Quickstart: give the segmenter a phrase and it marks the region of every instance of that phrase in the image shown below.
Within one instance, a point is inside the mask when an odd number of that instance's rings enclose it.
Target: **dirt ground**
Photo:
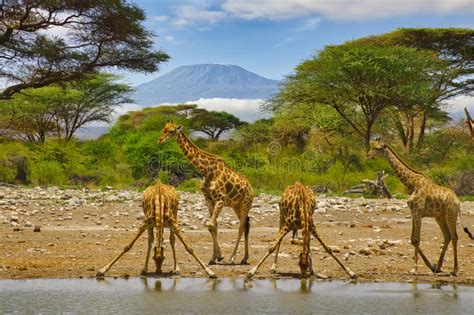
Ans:
[[[81,192],[55,190],[42,193],[40,189],[12,188],[0,187],[0,279],[91,277],[120,251],[133,237],[141,220],[140,194],[133,193],[117,198],[111,193],[98,194],[81,199],[77,197]],[[442,273],[433,275],[420,258],[418,275],[412,274],[414,250],[409,240],[411,231],[410,213],[403,200],[374,200],[361,198],[319,197],[318,201],[318,211],[313,215],[320,235],[343,262],[357,274],[359,281],[392,282],[451,282],[474,285],[474,241],[469,239],[459,226],[459,272],[457,277],[449,276],[453,263],[451,245],[447,251]],[[237,233],[237,221],[230,209],[225,209],[221,215],[218,238],[225,258],[224,263],[211,266],[218,277],[244,277],[248,271],[265,253],[276,235],[278,227],[278,196],[263,195],[257,198],[251,211],[252,223],[250,234],[250,265],[230,265],[225,263],[231,253]],[[208,217],[201,195],[184,193],[179,215],[182,220],[184,236],[200,258],[206,262],[210,259],[212,248],[211,236],[203,224]],[[300,277],[297,257],[301,246],[290,244],[291,232],[283,241],[276,275],[269,272],[274,255],[269,257],[254,278],[271,278]],[[112,268],[106,276],[138,276],[143,266],[146,250],[147,237],[145,233],[125,255]],[[345,273],[313,238],[311,242],[313,254],[314,277],[325,279],[349,279]],[[423,221],[421,247],[433,263],[437,261],[441,248],[443,237],[435,219],[425,217]],[[204,277],[204,273],[177,240],[177,255],[182,277]],[[473,231],[474,219],[474,202],[462,202],[463,223]],[[171,276],[173,260],[168,240],[166,240],[166,257],[163,268],[164,276]],[[244,245],[242,241],[236,261],[241,261]],[[155,269],[150,259],[149,272]],[[40,227],[40,232],[34,232],[34,226]],[[74,199],[73,203],[64,203]]]

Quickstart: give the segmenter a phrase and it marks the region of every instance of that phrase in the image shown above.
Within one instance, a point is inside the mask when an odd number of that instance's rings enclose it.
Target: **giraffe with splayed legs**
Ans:
[[[138,238],[147,230],[149,234],[147,252],[144,266],[142,270],[142,276],[147,274],[149,258],[154,240],[153,231],[155,227],[157,231],[157,243],[154,249],[154,254],[153,259],[155,262],[157,276],[162,273],[162,265],[165,258],[164,256],[163,237],[165,227],[170,228],[170,244],[172,248],[174,263],[173,274],[179,274],[179,270],[175,248],[175,235],[181,241],[187,251],[199,264],[203,268],[210,278],[216,278],[215,273],[202,262],[195,254],[193,250],[187,243],[183,237],[181,231],[178,226],[177,214],[179,197],[174,187],[162,183],[159,180],[155,185],[148,187],[143,194],[142,207],[145,215],[145,219],[140,227],[138,232],[129,244],[113,259],[96,274],[97,278],[103,276],[124,254],[130,250]]]
[[[276,271],[277,258],[280,245],[283,239],[288,232],[302,229],[302,251],[299,255],[299,265],[302,277],[306,277],[308,272],[310,275],[314,274],[311,257],[310,246],[310,236],[313,235],[323,247],[327,253],[333,257],[336,261],[351,278],[355,278],[356,274],[348,268],[334,255],[332,251],[322,240],[318,234],[312,218],[315,209],[316,203],[314,192],[308,187],[298,182],[287,187],[283,193],[279,204],[280,210],[280,226],[278,235],[266,254],[258,263],[257,265],[248,272],[247,277],[252,278],[258,269],[268,257],[276,250],[275,261],[272,267],[272,272]]]
[[[410,196],[407,202],[411,212],[412,222],[411,242],[415,249],[414,258],[416,262],[412,273],[416,273],[418,269],[418,256],[420,256],[424,262],[433,273],[439,273],[441,270],[445,254],[450,242],[452,243],[454,259],[454,265],[451,274],[456,275],[458,271],[458,267],[457,244],[458,240],[457,229],[457,219],[459,215],[461,220],[460,203],[456,195],[451,189],[437,185],[422,173],[416,171],[410,167],[394,152],[392,148],[380,140],[376,140],[371,144],[371,149],[367,154],[368,158],[372,158],[376,156],[383,156],[388,162],[401,182],[407,187]],[[443,234],[444,241],[441,253],[437,263],[433,265],[426,256],[420,247],[421,224],[424,217],[434,217],[440,228]],[[472,240],[474,238],[465,226],[464,230]]]
[[[172,122],[168,122],[164,127],[162,135],[159,140],[160,145],[172,137],[176,140],[186,158],[201,172],[204,178],[202,189],[209,211],[210,217],[207,226],[211,234],[213,241],[213,253],[209,264],[214,264],[218,261],[223,261],[223,257],[218,243],[217,236],[218,227],[217,220],[220,213],[225,206],[232,208],[240,221],[238,233],[235,245],[230,259],[230,263],[234,263],[242,236],[244,236],[245,242],[245,252],[240,264],[246,264],[249,256],[248,251],[248,243],[250,224],[250,219],[248,214],[252,205],[254,194],[251,185],[246,177],[238,173],[225,163],[221,157],[204,151],[198,148],[185,134],[182,127]]]

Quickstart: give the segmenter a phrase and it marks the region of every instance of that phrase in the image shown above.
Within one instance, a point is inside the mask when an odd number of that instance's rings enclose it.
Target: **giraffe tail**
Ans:
[[[473,234],[469,231],[468,227],[465,226],[462,220],[462,216],[460,206],[459,207],[458,212],[459,214],[461,226],[463,227],[463,230],[468,236],[471,240],[474,240],[474,238]]]

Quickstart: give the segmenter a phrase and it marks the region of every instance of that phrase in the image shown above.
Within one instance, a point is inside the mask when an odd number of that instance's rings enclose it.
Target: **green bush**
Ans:
[[[12,183],[15,181],[16,173],[14,169],[10,167],[0,163],[0,182]]]
[[[39,185],[43,186],[52,185],[61,185],[65,183],[66,179],[63,168],[62,169],[61,164],[56,161],[41,161],[34,164],[33,163],[31,176],[33,183]]]
[[[201,192],[202,180],[196,178],[192,178],[181,183],[177,188],[177,190],[181,191],[192,192]]]

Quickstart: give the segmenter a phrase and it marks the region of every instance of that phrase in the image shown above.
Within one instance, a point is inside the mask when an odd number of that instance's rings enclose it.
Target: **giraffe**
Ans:
[[[328,254],[332,256],[336,261],[351,278],[355,278],[356,274],[348,268],[333,254],[331,249],[324,243],[318,234],[312,218],[316,205],[314,192],[308,187],[298,182],[286,187],[282,195],[279,203],[280,213],[280,226],[278,235],[266,254],[258,263],[257,265],[248,272],[247,277],[252,278],[258,269],[268,257],[276,250],[275,261],[270,271],[275,272],[277,263],[279,249],[281,242],[286,234],[291,231],[302,229],[302,251],[299,255],[299,265],[303,279],[307,276],[308,270],[310,275],[314,274],[311,257],[310,244],[310,234],[316,238]]]
[[[224,206],[232,207],[240,222],[237,239],[229,263],[234,264],[239,244],[243,233],[245,240],[245,253],[240,263],[246,265],[249,256],[248,251],[248,243],[250,224],[250,219],[248,214],[252,205],[254,195],[251,185],[246,177],[238,173],[225,163],[221,157],[211,154],[200,149],[184,134],[183,127],[172,122],[168,122],[164,127],[162,135],[159,140],[159,145],[170,139],[175,138],[185,157],[203,174],[204,181],[201,189],[204,195],[211,219],[206,224],[213,240],[213,253],[209,263],[211,265],[223,260],[223,258],[217,239],[217,232],[218,228],[217,219]]]
[[[154,254],[153,258],[155,262],[157,275],[162,273],[162,265],[165,258],[164,256],[163,237],[165,227],[170,228],[170,242],[172,249],[174,264],[173,273],[178,274],[180,273],[175,250],[175,236],[177,236],[184,246],[187,252],[193,256],[193,257],[205,271],[210,278],[216,278],[215,273],[202,262],[195,254],[193,250],[187,243],[183,237],[181,231],[178,226],[178,221],[177,214],[179,197],[174,187],[162,183],[158,180],[155,185],[148,187],[143,194],[142,206],[145,216],[144,220],[138,232],[129,244],[111,261],[99,271],[96,275],[98,277],[104,276],[107,271],[127,252],[131,249],[136,240],[147,230],[148,232],[148,244],[146,257],[144,266],[141,273],[143,275],[147,275],[149,257],[154,240],[153,230],[156,226],[157,232],[157,243],[154,249]]]
[[[445,254],[450,242],[452,242],[453,253],[454,257],[454,265],[451,273],[454,277],[458,271],[458,266],[457,247],[458,237],[456,229],[458,214],[463,224],[460,209],[460,203],[456,195],[451,189],[437,185],[422,173],[414,170],[405,163],[394,151],[390,146],[378,139],[371,144],[371,150],[367,153],[368,159],[378,156],[383,156],[388,162],[401,182],[406,186],[410,195],[407,202],[408,206],[411,210],[412,222],[411,242],[415,249],[414,257],[415,261],[415,265],[413,271],[416,275],[418,268],[418,257],[419,255],[433,273],[439,273],[441,270]],[[420,244],[421,225],[423,217],[434,217],[440,228],[444,237],[443,247],[437,263],[432,265],[421,249]],[[474,238],[465,226],[464,230],[472,240]]]

